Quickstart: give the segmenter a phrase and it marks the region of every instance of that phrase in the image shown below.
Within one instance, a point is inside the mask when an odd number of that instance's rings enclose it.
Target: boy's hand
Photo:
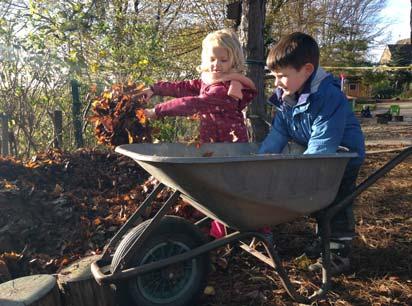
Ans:
[[[151,88],[149,87],[144,89],[136,95],[139,97],[142,97],[146,103],[153,95],[154,94]]]
[[[156,119],[156,116],[155,109],[153,108],[149,109],[144,109],[144,113],[147,118],[150,119]]]

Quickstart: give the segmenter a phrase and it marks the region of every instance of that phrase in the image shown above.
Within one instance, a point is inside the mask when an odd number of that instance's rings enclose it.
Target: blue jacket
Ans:
[[[276,115],[272,123],[272,128],[259,149],[259,153],[280,153],[290,139],[308,148],[303,154],[336,153],[338,146],[343,146],[348,148],[351,152],[355,152],[359,154],[358,158],[353,158],[348,164],[352,166],[358,166],[362,164],[365,156],[364,137],[359,123],[351,109],[348,101],[345,95],[341,92],[339,82],[330,74],[325,73],[321,67],[312,75],[305,84],[301,94],[294,103],[287,103],[282,100],[283,91],[279,88],[275,90],[274,94],[269,98],[269,102],[277,108]]]

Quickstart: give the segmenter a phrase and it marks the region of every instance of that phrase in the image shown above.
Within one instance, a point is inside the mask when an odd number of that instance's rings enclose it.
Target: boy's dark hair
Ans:
[[[276,45],[270,48],[266,63],[268,68],[272,71],[280,68],[284,68],[288,66],[291,66],[297,70],[300,70],[306,63],[310,63],[317,69],[319,62],[319,47],[315,40],[309,35],[299,32],[295,32],[283,37],[282,37]]]

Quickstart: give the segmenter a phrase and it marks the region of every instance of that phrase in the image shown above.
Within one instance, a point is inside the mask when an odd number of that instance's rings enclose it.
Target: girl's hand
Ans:
[[[136,95],[139,97],[142,97],[146,103],[153,95],[154,94],[151,88],[149,87],[144,89]]]
[[[156,116],[155,109],[153,108],[149,109],[144,109],[144,113],[147,118],[150,119],[156,119]]]

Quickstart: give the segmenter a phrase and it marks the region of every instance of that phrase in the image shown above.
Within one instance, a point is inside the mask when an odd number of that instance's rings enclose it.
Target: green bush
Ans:
[[[412,97],[412,89],[408,89],[410,90],[406,90],[400,93],[398,97],[402,99],[411,99]]]
[[[356,98],[356,102],[354,103],[359,104],[366,104],[370,102],[366,99],[364,98],[363,98]]]
[[[154,140],[161,142],[190,142],[194,141],[198,138],[199,132],[199,124],[198,120],[190,120],[184,117],[168,117],[161,120],[152,120],[153,134]]]
[[[390,81],[388,80],[383,80],[373,85],[372,90],[372,97],[375,98],[382,99],[386,99],[391,98],[397,95],[397,90],[393,88]]]

